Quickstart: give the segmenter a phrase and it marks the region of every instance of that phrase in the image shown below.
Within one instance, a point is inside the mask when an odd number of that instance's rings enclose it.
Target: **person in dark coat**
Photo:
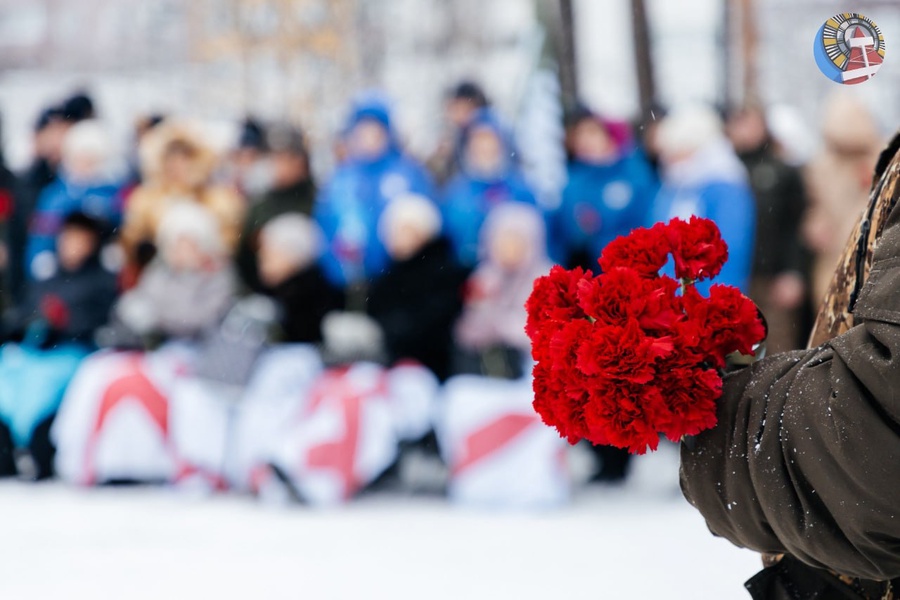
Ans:
[[[328,313],[344,309],[344,294],[328,280],[317,262],[321,256],[324,245],[323,233],[309,217],[293,212],[273,218],[259,232],[259,245],[257,257],[260,283],[267,294],[276,300],[281,310],[280,324],[282,332],[281,341],[291,343],[318,343],[322,341],[322,321]]]
[[[66,342],[76,342],[93,347],[94,332],[107,322],[117,294],[116,276],[101,266],[99,251],[105,231],[104,223],[82,213],[76,212],[67,215],[63,221],[56,242],[58,257],[57,272],[45,280],[30,282],[27,287],[24,300],[7,317],[13,337],[21,337],[32,322],[43,321],[48,328],[48,334],[44,341],[44,345],[50,346]]]
[[[755,599],[893,599],[900,589],[900,514],[897,500],[900,477],[900,307],[900,135],[880,160],[872,199],[864,217],[848,243],[812,338],[818,345],[806,350],[772,355],[725,377],[722,397],[718,402],[718,425],[681,446],[681,482],[685,496],[704,516],[711,531],[739,546],[770,554],[769,566],[746,584]]]
[[[29,282],[22,303],[5,315],[11,340],[27,338],[25,344],[34,350],[18,350],[33,360],[50,361],[54,369],[52,379],[61,377],[63,382],[73,376],[81,359],[94,349],[94,334],[107,320],[117,293],[116,277],[101,266],[98,256],[104,228],[102,223],[81,213],[72,213],[65,218],[57,238],[58,272],[46,280]],[[52,476],[55,450],[49,435],[63,389],[52,391],[49,398],[40,394],[48,389],[39,385],[41,392],[21,373],[6,382],[3,413],[0,417],[0,477],[24,474],[31,470],[33,479],[45,479]],[[14,431],[18,433],[19,444],[30,453],[33,467],[22,473],[14,458]],[[24,439],[22,427],[20,408],[24,405],[37,416]],[[28,368],[21,364],[17,367],[5,364],[4,376],[8,377],[18,369]],[[11,413],[10,398],[16,407]],[[8,359],[4,349],[3,359]]]
[[[15,201],[15,196],[17,185],[17,177],[7,168],[2,149],[2,143],[0,143],[0,309],[8,305],[11,299],[10,292],[9,261],[9,240],[11,223]]]
[[[322,260],[326,274],[335,284],[357,288],[382,271],[388,261],[388,256],[377,234],[377,223],[384,208],[395,198],[406,193],[421,194],[428,197],[434,197],[432,180],[426,169],[403,150],[387,102],[377,95],[366,95],[356,100],[344,132],[347,155],[317,197],[314,216],[326,236],[328,248]]]
[[[15,192],[15,200],[7,234],[9,258],[8,286],[13,302],[21,302],[24,297],[27,278],[25,263],[25,255],[30,221],[38,200],[45,188],[56,180],[62,153],[63,139],[70,126],[61,108],[53,107],[44,110],[36,121],[33,137],[35,155],[31,164],[20,177]]]
[[[490,104],[489,100],[481,87],[476,82],[464,80],[460,82],[449,91],[446,97],[445,110],[445,123],[446,127],[436,149],[427,162],[427,166],[439,185],[443,185],[458,172],[462,165],[463,142],[464,134],[479,110],[487,108]]]
[[[42,191],[32,212],[28,229],[28,237],[25,253],[25,265],[28,277],[40,280],[56,268],[55,238],[62,220],[70,212],[84,212],[115,227],[121,222],[121,178],[115,167],[113,143],[104,126],[95,121],[86,120],[73,125],[66,133],[63,144],[61,168],[56,179]]]
[[[75,123],[96,118],[96,113],[93,100],[85,91],[80,91],[75,93],[64,101],[61,106],[61,110],[65,119],[71,123]]]
[[[492,111],[484,108],[475,114],[465,132],[462,144],[462,168],[443,190],[442,209],[446,234],[453,244],[458,258],[464,265],[474,267],[478,259],[479,234],[487,214],[501,204],[513,202],[535,205],[536,199],[515,159],[515,147],[511,134]]]
[[[260,196],[252,198],[245,220],[236,258],[240,275],[247,286],[254,291],[261,291],[263,287],[257,272],[255,255],[260,231],[271,220],[283,214],[292,213],[311,215],[316,194],[316,186],[310,171],[307,150],[303,134],[297,129],[286,125],[270,127],[266,137],[268,153],[259,165],[268,180],[268,190]]]
[[[663,168],[662,186],[655,200],[648,224],[668,221],[673,218],[687,219],[694,216],[712,220],[720,230],[729,252],[728,260],[714,283],[732,285],[747,293],[749,288],[755,240],[756,208],[746,169],[737,156],[731,143],[725,136],[719,114],[707,106],[698,105],[681,107],[669,114],[660,126],[658,140]],[[699,292],[706,294],[711,284],[708,280],[696,284]]]
[[[569,117],[568,134],[569,158],[567,166],[567,183],[563,191],[561,204],[552,217],[553,230],[551,237],[559,261],[567,267],[579,266],[596,272],[600,270],[597,260],[605,246],[611,241],[646,223],[658,188],[656,176],[642,154],[634,146],[627,124],[606,120],[587,109],[582,108]]]
[[[806,207],[806,196],[800,171],[779,159],[762,110],[756,107],[748,107],[733,114],[727,123],[727,132],[741,160],[747,169],[750,183],[756,202],[757,223],[755,248],[749,295],[758,305],[766,317],[770,332],[767,347],[773,352],[791,350],[804,346],[807,329],[802,308],[807,304],[809,269],[809,255],[801,240],[801,225]]]
[[[226,166],[226,182],[233,186],[243,197],[251,197],[258,196],[265,192],[266,182],[264,177],[260,177],[255,166],[266,157],[268,151],[265,138],[266,134],[264,125],[254,117],[247,117],[240,125],[240,129],[236,145],[229,153]]]
[[[440,213],[431,201],[420,196],[408,195],[394,200],[385,210],[379,222],[379,233],[391,257],[383,275],[375,279],[369,290],[367,311],[382,327],[390,363],[410,358],[427,367],[442,381],[449,376],[451,367],[453,326],[462,309],[463,289],[468,272],[457,263],[450,243],[441,234]]]

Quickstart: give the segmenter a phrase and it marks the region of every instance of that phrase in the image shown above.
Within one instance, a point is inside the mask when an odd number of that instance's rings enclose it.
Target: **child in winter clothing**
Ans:
[[[56,244],[59,271],[47,280],[28,283],[23,303],[7,317],[14,338],[25,339],[21,344],[8,344],[0,350],[0,475],[15,475],[19,469],[12,458],[13,446],[27,449],[32,459],[33,478],[42,479],[52,476],[54,450],[49,437],[50,428],[66,387],[81,361],[93,348],[94,331],[106,322],[117,291],[115,277],[100,265],[98,254],[103,233],[101,223],[81,213],[73,213],[63,220]]]
[[[57,271],[57,257],[55,251],[56,236],[66,215],[78,211],[104,222],[111,227],[117,226],[121,219],[121,202],[118,194],[120,186],[112,171],[112,142],[103,127],[94,121],[84,121],[71,127],[64,138],[61,169],[57,179],[43,190],[38,199],[29,227],[25,258],[25,269],[29,279],[45,279]]]
[[[383,275],[375,280],[369,289],[367,311],[382,327],[389,360],[413,359],[427,367],[442,380],[449,376],[452,345],[452,328],[462,308],[462,288],[468,273],[457,262],[449,242],[441,236],[441,215],[431,201],[420,196],[408,195],[394,200],[385,210],[379,222],[379,234],[391,258]]]
[[[321,230],[310,218],[299,214],[284,214],[269,221],[260,232],[257,258],[259,278],[267,293],[277,301],[281,309],[281,325],[283,341],[293,343],[316,343],[322,341],[321,325],[326,314],[343,308],[344,301],[342,292],[328,281],[317,261],[321,256],[324,244]]]
[[[212,150],[203,143],[198,133],[186,124],[166,120],[147,133],[141,141],[140,149],[142,184],[135,189],[129,197],[124,216],[121,239],[126,256],[126,283],[130,285],[157,250],[154,246],[160,224],[172,206],[184,201],[190,201],[203,207],[214,216],[224,250],[229,253],[236,247],[244,214],[243,201],[232,189],[212,184],[211,179],[217,158]]]
[[[521,375],[523,363],[530,350],[530,342],[524,330],[526,319],[525,303],[532,290],[534,279],[548,273],[552,265],[547,256],[545,224],[540,212],[534,207],[520,203],[508,203],[495,208],[488,216],[483,227],[481,250],[482,262],[470,278],[463,313],[456,327],[456,342],[465,350],[480,357],[486,374],[491,374],[490,362],[495,359],[502,362],[503,375],[513,377]]]
[[[253,169],[258,175],[257,185],[263,188],[253,197],[245,220],[236,258],[242,281],[252,290],[259,291],[263,289],[257,269],[256,255],[260,232],[270,221],[284,214],[294,214],[311,215],[316,192],[316,187],[310,170],[307,150],[304,137],[298,129],[285,125],[278,125],[270,128],[266,136],[266,155],[256,161]]]
[[[478,258],[479,232],[486,216],[494,207],[507,202],[535,203],[534,196],[513,159],[514,147],[510,136],[490,110],[484,108],[475,115],[463,137],[463,152],[461,170],[450,182],[444,191],[442,204],[444,215],[446,232],[453,244],[458,258],[464,265],[473,266]]]
[[[438,183],[442,185],[458,172],[460,166],[462,155],[461,143],[463,134],[479,111],[489,106],[489,101],[486,94],[477,83],[470,81],[461,81],[450,90],[446,97],[445,106],[445,130],[435,151],[428,160],[428,166]]]
[[[164,337],[191,338],[216,325],[232,304],[236,289],[236,275],[228,257],[226,246],[220,234],[220,224],[210,211],[194,202],[179,202],[168,209],[159,226],[155,241],[160,253],[144,271],[136,287],[125,294],[115,308],[115,315],[129,330],[141,336],[156,334]]]
[[[403,193],[415,193],[432,197],[432,183],[424,167],[403,153],[392,125],[389,109],[383,100],[369,97],[359,101],[355,107],[346,131],[347,160],[341,164],[318,198],[314,211],[314,216],[324,231],[328,247],[323,263],[326,274],[334,282],[340,285],[360,283],[381,272],[389,258],[376,233],[378,219],[389,201]]]
[[[100,222],[80,212],[76,212],[67,216],[63,221],[56,241],[57,271],[45,280],[28,282],[24,300],[7,318],[11,330],[16,337],[23,334],[31,323],[40,320],[47,326],[47,335],[43,344],[48,345],[65,342],[79,342],[91,347],[95,330],[106,323],[117,292],[116,277],[100,264],[99,253],[104,227]]]
[[[596,261],[605,246],[614,239],[646,224],[657,189],[656,177],[651,168],[629,139],[625,138],[617,123],[606,121],[587,110],[583,110],[571,118],[568,137],[570,157],[567,168],[568,181],[564,189],[560,206],[553,216],[554,230],[552,237],[559,248],[558,260],[569,267],[579,266],[596,272],[600,268]]]

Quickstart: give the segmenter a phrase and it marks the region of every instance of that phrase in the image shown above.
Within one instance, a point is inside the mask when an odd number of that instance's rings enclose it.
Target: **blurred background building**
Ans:
[[[900,5],[890,0],[861,0],[850,7],[836,0],[691,0],[677,3],[662,0],[197,0],[0,0],[0,98],[10,162],[20,165],[28,155],[26,132],[43,102],[79,86],[91,89],[106,117],[124,132],[134,114],[171,111],[224,120],[249,114],[302,121],[314,139],[326,139],[339,127],[345,100],[355,89],[383,87],[399,105],[400,126],[413,150],[427,152],[439,134],[434,116],[446,88],[463,76],[479,79],[502,111],[513,116],[523,112],[535,74],[545,67],[562,76],[563,92],[577,93],[605,113],[634,118],[651,102],[669,105],[689,100],[706,100],[725,105],[752,98],[807,107],[834,85],[820,75],[812,59],[812,38],[819,25],[834,12],[852,9],[869,14],[884,30],[889,54],[878,85],[859,86],[887,124],[896,122],[900,76],[890,51],[894,32],[900,37]],[[647,37],[640,34],[640,15],[645,16]],[[327,157],[316,157],[320,167],[327,167]]]

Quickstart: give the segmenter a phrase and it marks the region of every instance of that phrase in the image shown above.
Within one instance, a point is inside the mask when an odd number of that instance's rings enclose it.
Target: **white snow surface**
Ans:
[[[295,506],[270,506],[248,497],[222,495],[207,497],[164,488],[79,489],[58,484],[1,483],[0,491],[0,598],[13,600],[54,599],[84,600],[257,599],[535,599],[568,597],[598,599],[649,598],[716,600],[748,597],[741,584],[760,568],[758,555],[711,536],[699,514],[683,500],[677,488],[677,456],[669,446],[657,454],[638,459],[633,477],[623,488],[593,487],[580,491],[571,507],[547,513],[501,513],[454,507],[442,499],[373,494],[338,509],[324,511]]]

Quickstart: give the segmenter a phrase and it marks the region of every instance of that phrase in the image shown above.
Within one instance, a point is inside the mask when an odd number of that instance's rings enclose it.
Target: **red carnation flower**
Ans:
[[[692,216],[689,222],[673,218],[668,224],[666,230],[674,262],[676,277],[682,280],[697,281],[712,278],[719,274],[728,257],[728,250],[719,230],[712,220]]]
[[[567,439],[569,443],[574,444],[588,436],[589,432],[584,416],[584,407],[587,400],[587,393],[576,396],[567,393],[564,387],[564,379],[553,375],[548,364],[538,362],[533,368],[534,409],[541,417],[544,423],[557,429],[561,436]]]
[[[670,333],[683,314],[681,297],[677,293],[680,286],[677,281],[668,276],[662,276],[652,280],[652,287],[646,284],[641,290],[642,300],[642,306],[637,318],[642,328],[649,332],[662,332],[666,334]]]
[[[643,298],[641,293],[644,280],[631,268],[616,268],[591,279],[583,279],[578,283],[577,298],[579,306],[585,313],[603,324],[623,326],[631,319],[636,318],[642,308]]]
[[[700,345],[717,366],[722,367],[726,356],[736,351],[748,355],[753,355],[753,346],[765,338],[765,330],[756,305],[736,288],[717,284],[710,287],[710,298],[705,298],[692,289],[685,290],[685,311],[691,322],[695,323],[700,337]]]
[[[722,379],[718,369],[724,367],[727,355],[737,351],[750,355],[753,345],[765,337],[765,329],[754,304],[733,287],[713,285],[708,298],[701,295],[690,282],[716,276],[727,257],[727,248],[712,221],[694,218],[636,231],[610,245],[599,261],[605,272],[596,277],[579,269],[570,271],[555,267],[550,274],[537,280],[528,304],[527,332],[532,341],[534,359],[534,407],[545,423],[556,428],[571,444],[584,439],[641,453],[657,448],[660,433],[675,441],[716,425],[716,402],[722,392]],[[657,275],[670,250],[675,258],[676,275],[689,283],[683,287],[673,277]]]
[[[716,401],[722,394],[722,378],[715,369],[703,369],[695,366],[668,369],[662,372],[657,385],[666,391],[663,404],[664,409],[659,411],[656,429],[672,441],[677,441],[686,435],[695,435],[714,426],[717,422],[716,411]]]
[[[596,444],[610,445],[625,449],[634,454],[643,454],[649,449],[656,450],[659,443],[659,434],[655,427],[656,415],[662,406],[662,392],[654,385],[643,385],[639,386],[601,381],[591,394],[589,403],[585,406],[585,419],[590,432],[588,440]]]
[[[525,330],[533,344],[533,354],[535,359],[540,361],[552,335],[562,324],[575,319],[583,319],[587,316],[576,303],[576,295],[578,284],[582,279],[590,279],[592,275],[579,268],[567,270],[555,265],[548,275],[538,278],[535,282],[533,290],[526,303],[527,317]]]
[[[624,326],[630,319],[636,319],[643,329],[652,332],[667,332],[678,319],[682,311],[679,298],[676,294],[679,284],[669,276],[656,277],[652,279],[642,278],[634,269],[617,267],[593,279],[584,279],[579,282],[577,294],[579,305],[585,313],[604,324]]]
[[[576,365],[579,371],[588,376],[599,376],[609,379],[639,384],[648,383],[653,379],[655,371],[654,362],[672,351],[672,346],[669,340],[661,340],[645,335],[637,321],[632,319],[624,327],[594,324],[589,336],[585,338],[577,350]]]
[[[567,270],[559,266],[554,266],[548,275],[540,277],[535,281],[533,291],[526,303],[526,307],[532,320],[539,323],[548,320],[569,320],[585,316],[578,306],[575,301],[578,284],[582,279],[593,277],[590,273],[578,268]]]
[[[753,355],[753,346],[765,339],[766,331],[759,310],[755,303],[741,293],[738,289],[731,286],[717,284],[710,287],[710,308],[708,326],[719,334],[724,339],[728,339],[728,343],[723,342],[719,350],[727,354],[737,351],[742,354]]]
[[[606,245],[598,262],[603,272],[608,272],[616,268],[628,268],[633,269],[640,275],[646,277],[654,277],[667,262],[670,249],[670,243],[666,231],[666,225],[659,223],[650,228],[636,228],[629,235],[619,237]]]
[[[560,434],[573,444],[587,436],[588,430],[585,424],[583,411],[587,400],[588,391],[592,386],[588,378],[578,371],[566,347],[567,343],[565,333],[554,343],[554,350],[558,358],[537,363],[533,369],[534,380],[533,384],[535,393],[534,408],[541,416],[544,422],[556,428]]]

